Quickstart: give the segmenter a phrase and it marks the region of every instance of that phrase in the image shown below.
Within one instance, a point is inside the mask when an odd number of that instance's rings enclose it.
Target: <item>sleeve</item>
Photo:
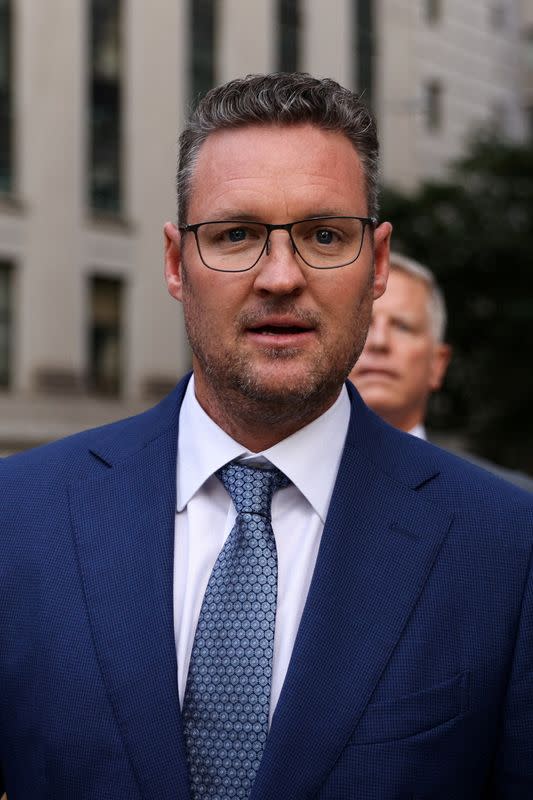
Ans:
[[[502,719],[501,737],[496,758],[490,797],[494,800],[531,800],[533,795],[533,560],[533,554],[530,559],[528,577],[524,591],[511,672]]]

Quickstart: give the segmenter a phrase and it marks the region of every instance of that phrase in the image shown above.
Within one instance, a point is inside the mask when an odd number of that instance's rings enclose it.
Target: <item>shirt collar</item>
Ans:
[[[315,420],[290,436],[259,454],[252,453],[233,439],[210,418],[198,403],[194,391],[194,378],[190,379],[180,411],[177,468],[177,510],[182,511],[193,496],[218,468],[231,461],[240,459],[249,460],[267,460],[282,471],[306,498],[324,523],[327,513],[341,458],[349,422],[351,406],[345,385],[334,404]]]
[[[426,431],[423,424],[419,423],[412,428],[409,432],[410,434],[415,436],[418,438],[425,440],[427,439]]]

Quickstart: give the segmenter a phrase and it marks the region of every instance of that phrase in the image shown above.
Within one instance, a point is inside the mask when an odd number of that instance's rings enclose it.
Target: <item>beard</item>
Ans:
[[[363,349],[371,317],[373,270],[358,303],[347,320],[343,320],[336,336],[327,330],[320,313],[299,308],[293,298],[273,296],[238,314],[233,322],[233,347],[220,339],[216,325],[202,303],[183,266],[183,308],[187,335],[194,356],[195,374],[199,368],[205,382],[211,389],[211,397],[216,398],[216,406],[229,418],[240,419],[255,425],[305,424],[318,416],[334,402],[344,382]],[[261,324],[262,320],[277,314],[284,314],[315,331],[322,346],[316,349],[310,359],[299,347],[262,347],[260,357],[240,345],[244,330]],[[301,370],[303,356],[305,370]]]

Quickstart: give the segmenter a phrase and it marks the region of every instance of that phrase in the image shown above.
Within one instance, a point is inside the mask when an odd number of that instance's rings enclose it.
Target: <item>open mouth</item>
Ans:
[[[241,319],[242,331],[257,343],[266,342],[272,347],[290,347],[295,346],[297,342],[303,342],[311,338],[318,333],[320,321],[318,315],[308,311],[296,311],[259,312],[242,315]]]
[[[308,332],[312,329],[294,325],[264,325],[255,327],[249,329],[253,333],[265,335],[296,335]]]

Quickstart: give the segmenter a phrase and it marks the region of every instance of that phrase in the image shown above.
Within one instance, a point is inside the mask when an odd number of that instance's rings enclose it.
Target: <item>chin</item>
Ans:
[[[269,373],[258,373],[241,377],[239,384],[245,394],[256,399],[270,401],[275,398],[288,399],[295,396],[312,394],[316,388],[308,376],[300,376],[292,372],[281,371],[277,374]]]
[[[379,391],[366,390],[356,385],[363,400],[374,412],[383,417],[386,417],[392,413],[395,413],[398,409],[396,404],[393,399]]]
[[[270,404],[280,406],[302,403],[311,405],[322,402],[323,398],[332,396],[339,391],[344,381],[343,375],[313,368],[306,364],[302,364],[279,361],[264,368],[253,368],[239,375],[237,380],[241,393],[249,399],[266,405]]]

